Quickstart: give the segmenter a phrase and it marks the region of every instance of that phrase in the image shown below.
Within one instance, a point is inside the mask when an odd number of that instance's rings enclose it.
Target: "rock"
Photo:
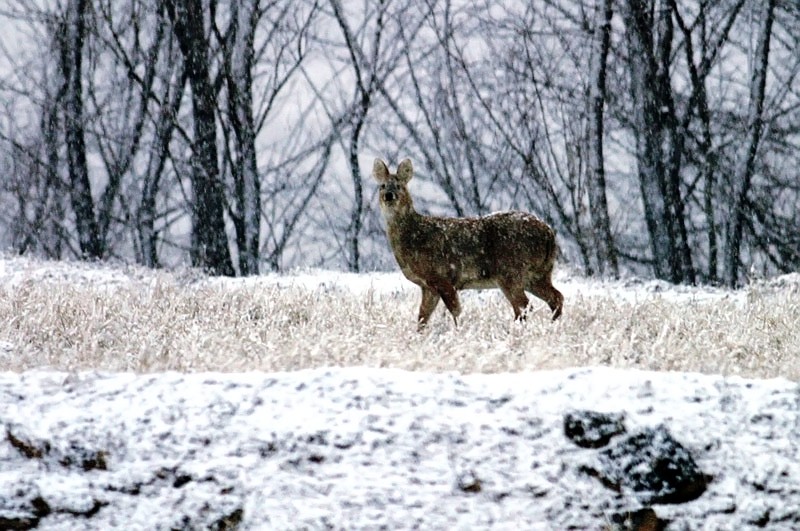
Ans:
[[[612,529],[619,531],[663,531],[670,522],[664,519],[659,518],[655,511],[651,508],[644,508],[639,510],[631,512],[627,512],[613,515],[611,519],[615,525]]]
[[[606,446],[614,436],[625,433],[625,428],[623,424],[624,414],[612,414],[602,413],[586,410],[567,412],[564,417],[564,432],[566,437],[582,448],[600,448]]]
[[[660,425],[629,436],[610,447],[600,452],[598,468],[589,472],[596,477],[607,487],[620,492],[631,492],[642,504],[674,504],[687,502],[698,498],[706,490],[707,478],[699,469],[689,451],[673,438],[665,426]]]
[[[86,448],[74,441],[70,442],[64,450],[49,441],[31,436],[25,433],[17,433],[20,428],[19,426],[6,426],[6,438],[10,445],[22,454],[25,458],[30,459],[42,460],[47,466],[53,460],[67,468],[78,467],[85,471],[98,470],[107,470],[108,453],[103,450],[93,450]]]
[[[460,491],[467,493],[479,493],[482,489],[482,483],[473,470],[465,471],[458,475],[457,480],[457,486]]]
[[[232,531],[238,529],[242,523],[244,512],[241,507],[238,507],[229,513],[225,515],[211,525],[210,528],[215,531]]]
[[[38,441],[28,437],[15,435],[10,426],[6,426],[6,438],[12,447],[19,451],[22,455],[28,459],[41,459],[49,453],[51,449],[50,443],[46,441]]]
[[[41,519],[51,514],[52,510],[48,502],[44,499],[35,483],[23,478],[18,474],[0,474],[0,529],[35,529],[39,524]]]
[[[58,459],[59,464],[66,467],[79,467],[84,471],[99,470],[104,471],[108,470],[108,453],[103,450],[94,450],[85,448],[73,442],[69,446]]]

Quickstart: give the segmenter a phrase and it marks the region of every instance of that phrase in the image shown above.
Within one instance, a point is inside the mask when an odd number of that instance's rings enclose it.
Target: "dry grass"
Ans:
[[[326,366],[355,365],[436,371],[483,372],[519,371],[593,365],[730,374],[757,377],[783,377],[800,381],[800,290],[797,285],[750,287],[746,297],[718,297],[701,303],[656,295],[637,301],[593,295],[567,297],[563,319],[553,324],[544,305],[537,301],[527,323],[513,323],[511,310],[497,290],[463,295],[464,314],[457,329],[440,304],[426,333],[416,334],[414,319],[419,299],[416,291],[389,295],[240,283],[186,282],[162,272],[146,282],[139,280],[105,287],[62,280],[43,282],[28,280],[13,286],[0,287],[0,370],[22,370],[45,367],[62,370],[93,369],[115,371],[275,371]]]

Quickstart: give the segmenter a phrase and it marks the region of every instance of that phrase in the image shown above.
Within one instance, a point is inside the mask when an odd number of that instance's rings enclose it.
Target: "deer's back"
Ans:
[[[405,275],[414,282],[423,283],[427,277],[447,277],[457,289],[495,287],[495,279],[501,276],[524,275],[528,277],[539,277],[548,274],[552,269],[555,258],[555,234],[546,223],[532,215],[520,212],[511,211],[492,214],[479,218],[446,218],[422,216],[418,215],[398,222],[389,227],[390,242],[398,262]]]

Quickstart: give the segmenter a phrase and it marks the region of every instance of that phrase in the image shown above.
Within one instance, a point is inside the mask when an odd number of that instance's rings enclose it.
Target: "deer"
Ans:
[[[395,174],[390,172],[385,162],[375,158],[372,175],[379,185],[379,205],[385,221],[388,240],[397,263],[406,278],[421,288],[422,294],[417,323],[418,331],[423,331],[441,299],[457,325],[461,309],[458,291],[466,289],[500,289],[513,308],[515,320],[525,321],[529,301],[526,290],[545,302],[552,311],[552,321],[558,320],[562,313],[564,295],[552,285],[552,275],[558,250],[555,232],[549,225],[534,215],[518,211],[503,211],[480,217],[438,217],[420,214],[415,209],[407,186],[414,173],[410,158],[399,163]]]

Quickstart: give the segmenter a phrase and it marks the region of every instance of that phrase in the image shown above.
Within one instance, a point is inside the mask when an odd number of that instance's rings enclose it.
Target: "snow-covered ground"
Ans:
[[[757,380],[686,373],[662,373],[594,367],[510,374],[460,375],[349,367],[278,373],[123,374],[34,371],[0,374],[0,528],[82,529],[623,529],[626,516],[648,507],[667,529],[800,529],[800,386],[785,379]],[[681,503],[656,503],[644,492],[602,481],[591,471],[603,468],[603,449],[580,448],[565,435],[565,414],[582,410],[623,414],[626,433],[613,437],[607,449],[647,429],[663,426],[692,457],[708,482],[700,497]],[[82,264],[38,266],[29,260],[0,260],[0,282],[13,287],[15,282],[67,278],[75,282],[105,283],[149,282],[148,273],[134,269],[123,271]],[[391,273],[384,276],[308,272],[268,278],[314,289],[371,290],[415,289]],[[621,296],[640,297],[659,290],[677,298],[743,297],[738,291],[672,287],[652,282],[593,283],[561,277],[556,280],[565,292],[626,288]],[[207,280],[187,274],[187,282],[249,282],[245,280]]]
[[[615,515],[643,507],[634,493],[615,493],[581,470],[597,460],[598,450],[581,449],[564,437],[564,414],[577,408],[624,414],[628,432],[663,424],[692,454],[701,470],[712,477],[705,494],[688,503],[654,506],[657,515],[679,529],[800,529],[800,426],[798,385],[784,380],[754,381],[689,374],[664,374],[596,368],[522,374],[460,376],[349,368],[269,374],[73,374],[38,372],[0,375],[0,400],[6,439],[0,446],[0,518],[34,518],[42,505],[38,529],[202,529],[222,526],[224,519],[241,520],[241,529],[602,529]]]

